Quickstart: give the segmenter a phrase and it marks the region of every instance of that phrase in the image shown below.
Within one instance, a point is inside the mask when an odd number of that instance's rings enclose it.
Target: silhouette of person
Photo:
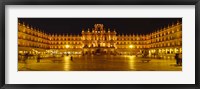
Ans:
[[[70,60],[73,61],[73,57],[71,55]]]
[[[182,65],[182,53],[180,53],[179,56],[179,65]]]
[[[24,63],[26,63],[27,58],[28,60],[29,53],[25,53],[24,58]]]
[[[38,54],[37,61],[37,63],[39,63],[41,58],[41,56],[42,55]]]
[[[175,55],[176,63],[178,66],[179,62],[179,54],[177,53]]]

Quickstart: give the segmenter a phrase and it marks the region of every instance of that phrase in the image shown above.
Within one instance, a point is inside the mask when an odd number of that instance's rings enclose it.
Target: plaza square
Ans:
[[[48,32],[48,30],[42,30],[38,27],[31,26],[28,22],[27,18],[19,19],[18,26],[18,70],[21,71],[182,71],[182,26],[181,19],[175,19],[175,22],[167,23],[164,27],[160,27],[150,32],[145,32],[139,33],[139,31],[135,34],[133,28],[132,33],[119,33],[116,25],[115,28],[108,28],[104,24],[100,23],[96,23],[90,28],[86,28],[78,29],[79,33],[75,34],[62,32],[57,33],[55,32]],[[145,25],[152,25],[159,24],[161,23],[148,23]],[[68,29],[72,32],[76,28]],[[133,24],[132,27],[138,27]],[[62,31],[67,30],[64,27]],[[58,28],[53,31],[59,30]],[[165,19],[171,19],[170,17]],[[153,21],[153,19],[148,21]],[[127,23],[131,21],[127,21]],[[144,24],[139,27],[143,26]]]

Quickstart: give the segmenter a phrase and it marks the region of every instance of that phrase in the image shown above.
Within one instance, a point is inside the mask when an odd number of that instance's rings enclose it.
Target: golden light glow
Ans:
[[[18,39],[19,54],[29,53],[32,54],[37,54],[44,51],[48,54],[57,54],[60,52],[66,52],[69,54],[91,54],[95,52],[97,48],[103,49],[107,49],[101,52],[104,54],[115,55],[137,55],[138,53],[142,53],[143,51],[148,52],[149,52],[149,57],[155,57],[155,55],[164,56],[175,56],[170,54],[181,53],[182,53],[182,35],[182,24],[178,24],[170,27],[171,28],[166,28],[166,32],[161,29],[156,32],[151,33],[150,35],[146,34],[128,34],[124,35],[123,33],[118,35],[117,36],[117,32],[110,29],[104,28],[104,24],[95,24],[94,27],[88,30],[89,32],[83,29],[81,35],[50,34],[48,36],[46,33],[42,32],[43,35],[44,33],[44,37],[43,36],[39,37],[40,39],[36,42],[26,41],[29,35],[28,34],[35,34],[40,35],[41,33],[39,30],[32,28],[32,31],[31,29],[27,30],[27,26],[19,23],[18,30]],[[32,35],[30,39],[39,39],[36,35]],[[165,34],[171,34],[170,37]],[[46,40],[42,38],[44,38],[50,38]],[[48,49],[52,51],[45,51]],[[167,41],[171,40],[170,43]],[[106,31],[106,30],[106,29],[110,31]],[[158,36],[157,38],[157,34],[159,34]],[[57,50],[58,52],[54,51]],[[176,28],[173,27],[176,26]],[[32,50],[29,49],[31,48]],[[74,49],[72,50],[69,49]],[[80,53],[77,52],[82,52]]]
[[[133,45],[130,45],[129,48],[133,48]]]
[[[64,56],[64,60],[63,58],[64,62],[65,63],[69,63],[69,65],[64,65],[63,68],[65,70],[70,70],[70,65],[71,61],[70,60],[70,56]]]
[[[67,45],[64,47],[69,48],[69,45]]]
[[[128,56],[128,61],[130,70],[131,69],[135,69],[135,58],[137,57],[133,56]]]

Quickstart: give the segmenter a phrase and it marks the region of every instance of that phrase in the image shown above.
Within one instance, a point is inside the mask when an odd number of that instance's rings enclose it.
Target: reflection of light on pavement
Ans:
[[[134,69],[135,57],[136,56],[127,56],[129,61],[128,60],[129,64],[129,69]]]
[[[70,70],[70,65],[71,59],[70,61],[70,56],[64,56],[64,70]]]
[[[129,59],[135,59],[135,56],[128,56]]]
[[[40,63],[38,63],[37,64],[36,59],[28,59],[26,64],[22,61],[18,61],[18,70],[21,71],[25,70],[26,71],[36,71],[34,70],[43,71],[53,71],[57,70],[70,71],[93,71],[113,71],[117,70],[121,71],[125,70],[126,72],[127,70],[134,71],[164,71],[182,71],[182,66],[175,66],[176,62],[176,60],[174,59],[169,60],[161,59],[155,59],[147,58],[151,60],[149,63],[142,63],[141,59],[147,59],[145,58],[136,57],[134,54],[133,56],[129,55],[119,55],[114,56],[108,55],[97,56],[93,55],[92,56],[88,55],[83,55],[85,56],[79,55],[73,55],[73,61],[71,61],[71,55],[69,56],[60,57],[54,58],[48,58],[42,59]],[[59,60],[55,62],[55,63],[51,60]]]

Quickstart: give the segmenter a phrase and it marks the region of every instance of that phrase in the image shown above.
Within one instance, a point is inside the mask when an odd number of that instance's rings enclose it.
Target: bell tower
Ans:
[[[104,25],[102,24],[95,24],[94,26],[94,30],[99,32],[103,32],[104,28],[103,30]]]

